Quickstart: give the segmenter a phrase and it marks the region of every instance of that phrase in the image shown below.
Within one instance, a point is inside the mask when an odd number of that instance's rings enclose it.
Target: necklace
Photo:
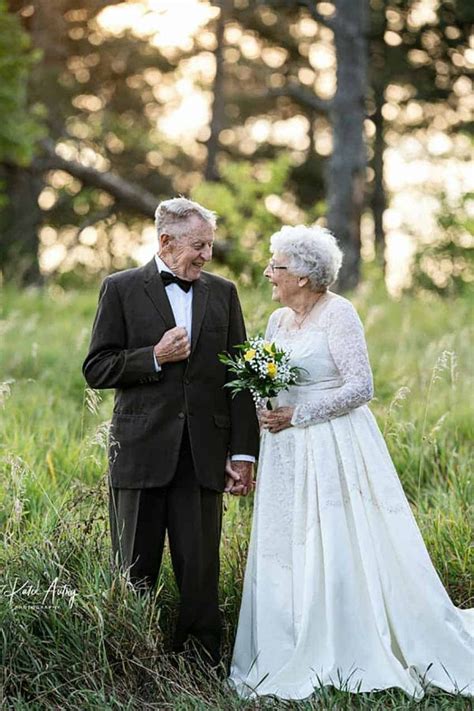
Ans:
[[[294,321],[298,330],[300,330],[303,324],[315,307],[318,302],[319,304],[319,302],[324,295],[324,292],[322,292],[315,301],[309,309],[305,312],[304,313],[302,318],[298,320],[294,314]]]

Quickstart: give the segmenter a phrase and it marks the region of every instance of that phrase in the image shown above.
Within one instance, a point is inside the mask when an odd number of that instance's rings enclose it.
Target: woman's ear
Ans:
[[[298,285],[299,287],[303,287],[307,285],[309,282],[309,281],[308,277],[299,277]]]

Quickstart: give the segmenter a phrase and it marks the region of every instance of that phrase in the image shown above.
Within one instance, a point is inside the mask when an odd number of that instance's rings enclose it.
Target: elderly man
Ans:
[[[247,337],[237,293],[234,283],[201,270],[211,258],[216,220],[213,212],[183,197],[161,202],[156,211],[159,252],[145,267],[122,271],[106,278],[102,286],[88,354],[83,365],[83,373],[91,388],[116,388],[109,452],[109,512],[114,559],[127,572],[137,589],[150,590],[158,578],[165,536],[167,530],[173,568],[181,595],[173,649],[180,652],[189,634],[200,640],[213,665],[219,662],[221,625],[218,604],[219,549],[223,491],[245,495],[251,487],[254,463],[258,448],[258,425],[253,403],[248,391],[232,398],[224,387],[229,373],[216,357],[220,351],[230,351]]]

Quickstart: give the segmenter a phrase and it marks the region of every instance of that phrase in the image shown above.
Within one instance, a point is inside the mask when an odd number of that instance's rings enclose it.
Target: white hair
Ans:
[[[168,234],[173,237],[181,237],[184,223],[192,216],[196,216],[215,229],[216,225],[216,213],[202,206],[198,203],[183,197],[177,197],[160,202],[155,212],[155,224],[159,238],[164,233]]]
[[[270,249],[272,253],[276,252],[284,254],[288,261],[289,270],[296,275],[308,278],[312,291],[324,291],[336,280],[342,261],[343,255],[334,236],[328,229],[318,226],[308,227],[303,225],[283,226],[281,230],[272,235],[270,242]]]

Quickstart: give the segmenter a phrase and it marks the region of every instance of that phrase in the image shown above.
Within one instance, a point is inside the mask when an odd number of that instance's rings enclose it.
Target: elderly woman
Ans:
[[[325,228],[285,227],[271,238],[272,259],[264,272],[274,288],[272,298],[283,305],[271,315],[265,336],[290,352],[292,363],[304,369],[299,383],[276,397],[273,411],[261,413],[262,435],[253,522],[240,616],[229,681],[241,696],[272,695],[285,699],[303,699],[323,684],[362,692],[398,686],[416,698],[422,697],[426,684],[466,694],[472,693],[472,638],[468,633],[467,616],[473,612],[455,609],[435,572],[375,420],[366,404],[374,392],[362,324],[351,302],[327,289],[336,278],[343,258],[334,238]]]

